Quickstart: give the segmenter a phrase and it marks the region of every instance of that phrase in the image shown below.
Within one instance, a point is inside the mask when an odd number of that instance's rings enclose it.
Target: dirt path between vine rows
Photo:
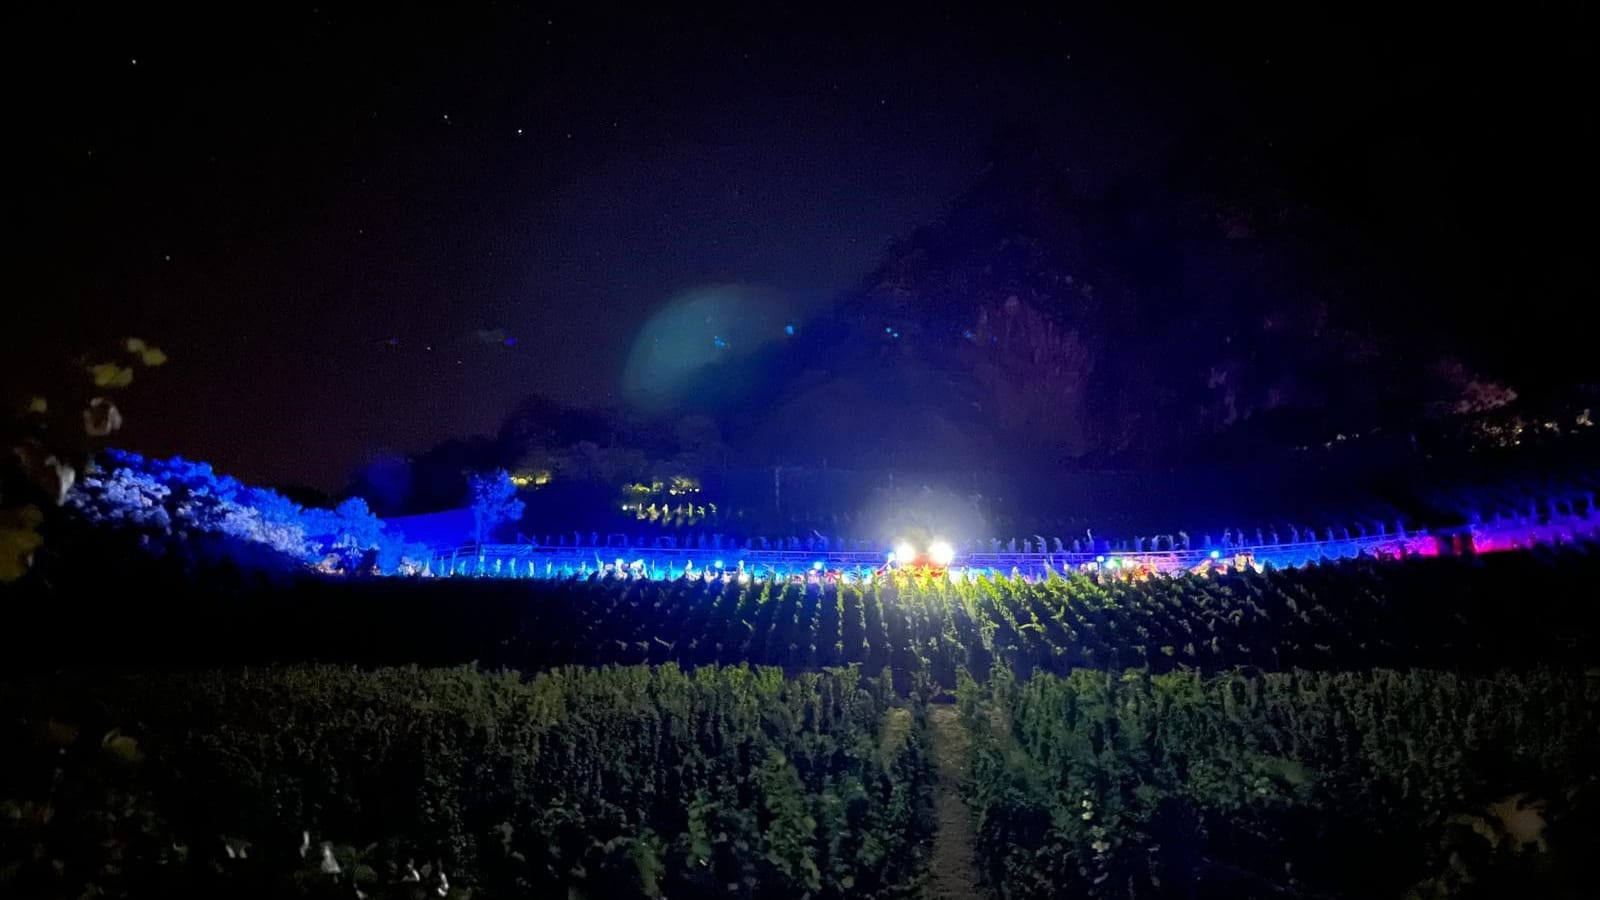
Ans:
[[[929,706],[928,717],[931,753],[935,764],[935,810],[937,827],[933,840],[928,878],[923,891],[924,900],[967,900],[989,896],[980,883],[974,849],[975,838],[971,814],[961,793],[961,786],[968,773],[970,764],[970,736],[955,707],[946,703]]]

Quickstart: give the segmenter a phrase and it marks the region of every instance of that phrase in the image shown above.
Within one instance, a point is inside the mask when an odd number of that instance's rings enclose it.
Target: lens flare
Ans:
[[[929,559],[937,566],[947,566],[953,561],[955,554],[953,546],[948,542],[941,540],[936,540],[929,545]]]

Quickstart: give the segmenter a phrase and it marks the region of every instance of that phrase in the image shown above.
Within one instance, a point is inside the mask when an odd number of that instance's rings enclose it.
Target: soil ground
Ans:
[[[974,850],[974,834],[972,817],[960,790],[970,766],[970,736],[955,707],[948,704],[936,704],[929,707],[928,717],[931,749],[936,772],[935,805],[937,828],[934,836],[928,876],[924,889],[924,900],[967,900],[989,896],[979,879]]]

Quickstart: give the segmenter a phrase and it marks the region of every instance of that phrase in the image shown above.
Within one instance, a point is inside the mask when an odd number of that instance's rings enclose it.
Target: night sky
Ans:
[[[873,269],[888,242],[936,216],[981,173],[983,148],[998,124],[1021,121],[1040,129],[1078,189],[1093,192],[1170,164],[1197,127],[1256,140],[1301,202],[1346,204],[1345,219],[1393,235],[1442,228],[1418,269],[1449,264],[1442,249],[1458,239],[1459,280],[1520,306],[1513,337],[1538,341],[1560,326],[1587,268],[1587,231],[1569,218],[1594,195],[1584,158],[1593,147],[1593,104],[1577,86],[1592,55],[1581,9],[1526,10],[1515,20],[1346,18],[1296,7],[1293,20],[1254,13],[1202,20],[1150,7],[1077,15],[749,5],[740,12],[633,11],[621,6],[450,5],[448,13],[264,5],[248,13],[225,3],[197,12],[77,11],[55,4],[11,17],[7,72],[17,104],[9,112],[17,218],[14,299],[27,326],[10,343],[3,387],[26,391],[46,364],[133,333],[162,345],[174,362],[142,379],[126,403],[129,445],[208,459],[244,478],[336,488],[363,458],[493,429],[519,396],[538,391],[572,404],[618,404],[621,370],[640,326],[671,299],[704,284],[749,284],[801,311],[822,309]]]

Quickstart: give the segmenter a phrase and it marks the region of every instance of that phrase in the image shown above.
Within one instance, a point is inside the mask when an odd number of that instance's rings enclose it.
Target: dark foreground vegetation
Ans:
[[[845,668],[787,678],[775,669],[643,667],[551,671],[531,678],[472,670],[352,669],[307,666],[152,676],[72,676],[10,684],[0,696],[5,754],[0,883],[8,897],[889,897],[915,892],[931,825],[924,694],[900,698],[888,681]],[[1001,666],[982,685],[963,675],[959,704],[974,746],[974,769],[965,789],[978,823],[978,864],[1003,897],[1292,897],[1583,896],[1600,795],[1600,680],[1591,674],[1542,669],[1469,677],[1439,671],[1242,674],[1076,672],[1021,681]]]
[[[4,629],[14,636],[0,698],[0,895],[26,897],[846,898],[919,896],[930,871],[948,872],[948,800],[964,798],[974,824],[959,862],[1000,897],[1582,897],[1600,830],[1600,678],[1591,605],[1600,559],[1581,546],[1460,558],[1344,561],[1300,569],[1130,581],[1059,578],[1039,583],[910,579],[863,588],[786,583],[317,578],[255,572],[196,541],[181,558],[100,552],[98,567],[56,566],[4,591]],[[950,701],[971,767],[938,757],[930,719],[951,722]]]
[[[830,897],[891,895],[918,871],[929,771],[911,706],[895,706],[887,684],[847,669],[786,679],[777,670],[645,668],[552,671],[530,679],[465,669],[360,671],[304,667],[147,677],[101,677],[13,685],[4,692],[6,766],[0,892],[9,896],[252,897]]]
[[[1469,678],[1434,670],[1358,672],[1201,675],[1079,672],[1018,682],[1002,670],[982,688],[969,682],[960,693],[977,751],[969,799],[979,818],[979,855],[990,881],[1007,897],[1575,897],[1592,891],[1592,854],[1599,831],[1600,675],[1541,670]]]

